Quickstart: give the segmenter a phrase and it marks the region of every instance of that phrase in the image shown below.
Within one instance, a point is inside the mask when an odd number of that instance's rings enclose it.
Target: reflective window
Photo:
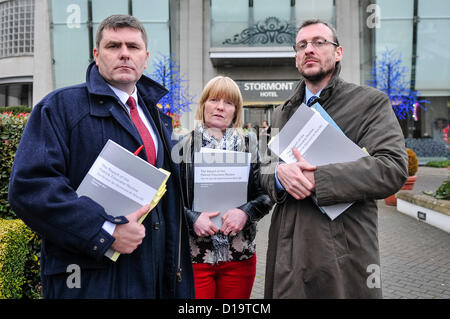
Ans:
[[[401,60],[402,65],[408,69],[406,73],[406,81],[412,81],[414,87],[422,95],[428,95],[437,96],[450,95],[450,78],[445,70],[450,70],[450,57],[448,53],[450,49],[450,43],[447,39],[450,31],[450,2],[445,0],[417,0],[417,7],[413,7],[416,1],[406,0],[391,1],[387,0],[377,0],[376,4],[379,9],[379,25],[370,29],[375,39],[371,44],[369,36],[362,37],[362,48],[369,48],[373,46],[374,55],[371,62],[365,60],[366,55],[370,55],[369,50],[365,50],[362,55],[362,68],[365,69],[369,66],[364,64],[372,63],[376,59],[381,59],[385,50],[393,51]],[[370,73],[364,72],[363,83],[370,79]],[[371,27],[363,24],[364,28],[363,35]],[[362,15],[362,22],[365,22],[364,9]]]
[[[2,57],[32,55],[34,50],[34,0],[13,0],[0,2],[0,58]]]
[[[418,6],[419,22],[417,28],[417,54],[416,77],[416,89],[423,91],[428,91],[433,95],[443,95],[446,91],[446,95],[450,95],[450,78],[449,74],[450,70],[450,43],[449,39],[450,27],[450,1],[436,0],[420,0]]]
[[[143,23],[148,35],[150,56],[147,72],[152,73],[152,57],[156,57],[160,53],[166,55],[170,54],[169,4],[169,0],[80,0],[52,0],[52,5],[53,31],[52,29],[55,84],[56,88],[83,82],[85,81],[85,70],[93,58],[92,51],[95,46],[95,36],[99,23],[105,18],[113,14],[131,14],[136,17]]]
[[[290,46],[295,43],[296,32],[299,24],[306,19],[319,18],[335,25],[335,9],[333,0],[321,0],[317,1],[305,0],[281,0],[277,1],[269,0],[211,0],[211,47],[217,47]]]
[[[90,61],[89,29],[88,18],[88,0],[53,0],[52,5],[53,27],[52,31],[53,53],[53,63],[55,83],[56,88],[86,81],[85,80],[85,71]]]
[[[331,0],[316,0],[312,1],[308,0],[296,0],[295,3],[295,17],[297,24],[301,24],[302,21],[309,19],[320,19],[325,21],[335,26],[336,24],[335,8],[334,5],[335,1]]]
[[[93,32],[94,36],[99,24],[103,19],[111,15],[116,14],[128,13],[128,0],[110,0],[106,1],[92,1],[92,12]],[[95,42],[95,36],[94,40]]]
[[[383,62],[383,52],[390,51],[400,59],[400,66],[408,70],[404,72],[406,87],[417,91],[421,101],[426,99],[429,103],[421,103],[426,109],[415,108],[414,117],[402,122],[405,135],[415,137],[432,137],[438,140],[442,140],[442,128],[427,123],[441,123],[442,118],[448,122],[450,87],[450,79],[448,75],[450,68],[450,43],[447,39],[450,31],[450,2],[446,0],[399,0],[395,1],[383,0],[360,0],[362,4],[361,11],[361,56],[362,82],[366,83],[373,78],[368,69],[372,70],[374,62]],[[394,86],[400,79],[392,72],[390,79]],[[390,61],[399,63],[398,58]],[[374,23],[377,19],[379,24]]]
[[[408,0],[399,0],[395,1],[385,0],[376,1],[379,6],[381,11],[380,28],[376,29],[376,57],[381,59],[383,51],[390,50],[395,52],[401,59],[403,63],[409,70],[406,75],[406,80],[410,82],[410,73],[412,62],[413,25],[414,1]]]
[[[149,63],[145,73],[149,74],[153,72],[152,61],[153,58],[157,58],[160,54],[165,55],[169,55],[171,51],[170,46],[170,32],[169,9],[169,0],[132,0],[132,9],[133,15],[143,23],[148,36],[148,48],[150,55]]]

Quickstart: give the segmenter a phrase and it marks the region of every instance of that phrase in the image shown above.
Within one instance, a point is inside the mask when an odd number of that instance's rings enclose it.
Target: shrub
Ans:
[[[28,243],[32,232],[23,222],[17,219],[15,220],[0,219],[0,299],[20,298],[23,296],[22,291],[22,287],[26,281],[25,274],[25,266],[28,255]]]
[[[27,245],[28,253],[25,264],[25,281],[22,288],[23,298],[34,299],[39,299],[42,297],[41,292],[42,288],[40,274],[40,257],[41,239],[39,235],[34,232],[31,231]]]
[[[32,109],[32,108],[22,105],[18,105],[20,106],[8,106],[4,108],[0,109],[4,112],[12,112],[12,114],[17,115],[21,113],[30,113]]]
[[[448,157],[448,146],[444,141],[440,141],[429,138],[423,138],[419,139],[411,138],[405,138],[406,148],[411,148],[416,154],[419,157]]]
[[[2,160],[0,162],[0,220],[5,219],[17,219],[16,215],[12,210],[8,202],[8,193],[10,174],[17,147],[19,142],[28,118],[28,114],[20,113],[16,115],[11,111],[0,114],[0,156]],[[27,242],[28,253],[25,263],[25,280],[22,289],[22,296],[26,298],[40,298],[40,266],[39,262],[40,256],[40,237],[36,234],[31,232],[30,238]]]
[[[409,176],[413,176],[417,173],[418,167],[418,161],[417,157],[415,153],[412,149],[408,148],[406,148],[408,155],[408,172]]]
[[[0,156],[2,159],[0,162],[0,217],[9,219],[13,218],[17,218],[13,211],[12,211],[8,202],[8,198],[9,179],[14,158],[17,148],[19,142],[28,118],[28,114],[23,114],[15,115],[11,112],[5,112],[0,115]]]
[[[446,160],[442,161],[431,161],[426,163],[425,166],[429,167],[442,168],[450,167],[450,160]]]
[[[437,199],[450,200],[450,179],[448,180],[443,182],[438,189],[434,192],[423,192],[427,195],[429,195],[434,197]]]

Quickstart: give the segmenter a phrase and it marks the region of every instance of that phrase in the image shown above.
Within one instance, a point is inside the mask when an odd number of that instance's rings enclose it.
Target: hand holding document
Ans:
[[[287,192],[292,195],[295,199],[300,200],[310,196],[312,191],[313,192],[315,188],[314,173],[316,167],[307,162],[301,155],[297,148],[293,147],[292,152],[296,159],[296,162],[290,163],[280,163],[277,167],[277,175],[278,179],[284,187]]]
[[[269,143],[269,148],[281,159],[286,163],[295,163],[297,160],[292,151],[293,147],[297,148],[306,161],[315,166],[354,161],[360,158],[368,155],[365,151],[348,138],[340,131],[323,118],[320,113],[302,104],[291,117],[280,131]],[[333,220],[354,203],[340,203],[340,204],[325,206],[318,206],[321,211],[325,213]],[[314,195],[312,199],[317,203]]]
[[[106,213],[113,216],[123,216],[139,210],[144,206],[148,204],[148,211],[140,215],[137,222],[141,224],[148,214],[158,203],[166,191],[166,183],[170,175],[170,173],[161,168],[157,168],[152,165],[111,140],[109,139],[76,191],[79,196],[87,196],[96,202],[104,208]],[[115,262],[120,254],[109,248],[105,255]]]
[[[149,212],[150,206],[147,204],[136,211],[124,217],[128,220],[128,223],[117,225],[113,233],[115,240],[111,246],[111,248],[117,252],[128,254],[132,253],[141,243],[145,235],[145,227],[138,221]]]

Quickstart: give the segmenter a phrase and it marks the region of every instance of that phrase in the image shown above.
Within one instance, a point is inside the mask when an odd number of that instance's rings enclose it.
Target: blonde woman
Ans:
[[[256,222],[270,211],[272,203],[267,195],[263,193],[259,181],[259,160],[256,140],[252,140],[248,135],[242,131],[242,95],[237,85],[230,77],[218,76],[208,82],[203,91],[196,114],[197,125],[195,129],[184,138],[182,156],[183,160],[180,167],[185,199],[185,209],[190,229],[190,236],[191,252],[194,271],[195,291],[196,298],[204,299],[221,298],[234,298],[245,299],[250,297],[256,272],[255,238],[256,232]],[[248,185],[248,202],[241,206],[227,211],[222,218],[222,226],[219,230],[210,219],[220,213],[192,211],[192,206],[194,195],[194,165],[193,156],[194,152],[199,152],[202,147],[216,149],[251,152],[252,156]]]

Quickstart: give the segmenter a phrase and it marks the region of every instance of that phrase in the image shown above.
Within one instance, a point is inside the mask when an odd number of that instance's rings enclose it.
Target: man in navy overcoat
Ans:
[[[156,108],[156,103],[167,93],[166,89],[142,74],[148,62],[147,36],[143,25],[133,17],[125,15],[115,15],[107,18],[99,25],[94,52],[95,61],[88,66],[85,83],[56,90],[48,95],[34,107],[17,150],[10,181],[9,201],[14,211],[25,223],[42,236],[41,259],[41,274],[44,298],[194,298],[194,289],[187,230],[183,209],[178,166],[171,160],[172,138],[172,120]],[[172,172],[167,184],[167,192],[158,205],[140,225],[137,221],[146,211],[146,206],[134,212],[124,212],[124,216],[112,217],[97,203],[85,196],[78,197],[75,191],[109,138],[133,153],[143,143],[138,130],[132,120],[127,100],[131,96],[135,98],[140,117],[153,138],[157,166]],[[117,262],[113,262],[104,255],[109,247],[122,253]],[[79,276],[77,284],[72,283],[75,269]],[[147,152],[141,151],[139,156],[148,161]]]

